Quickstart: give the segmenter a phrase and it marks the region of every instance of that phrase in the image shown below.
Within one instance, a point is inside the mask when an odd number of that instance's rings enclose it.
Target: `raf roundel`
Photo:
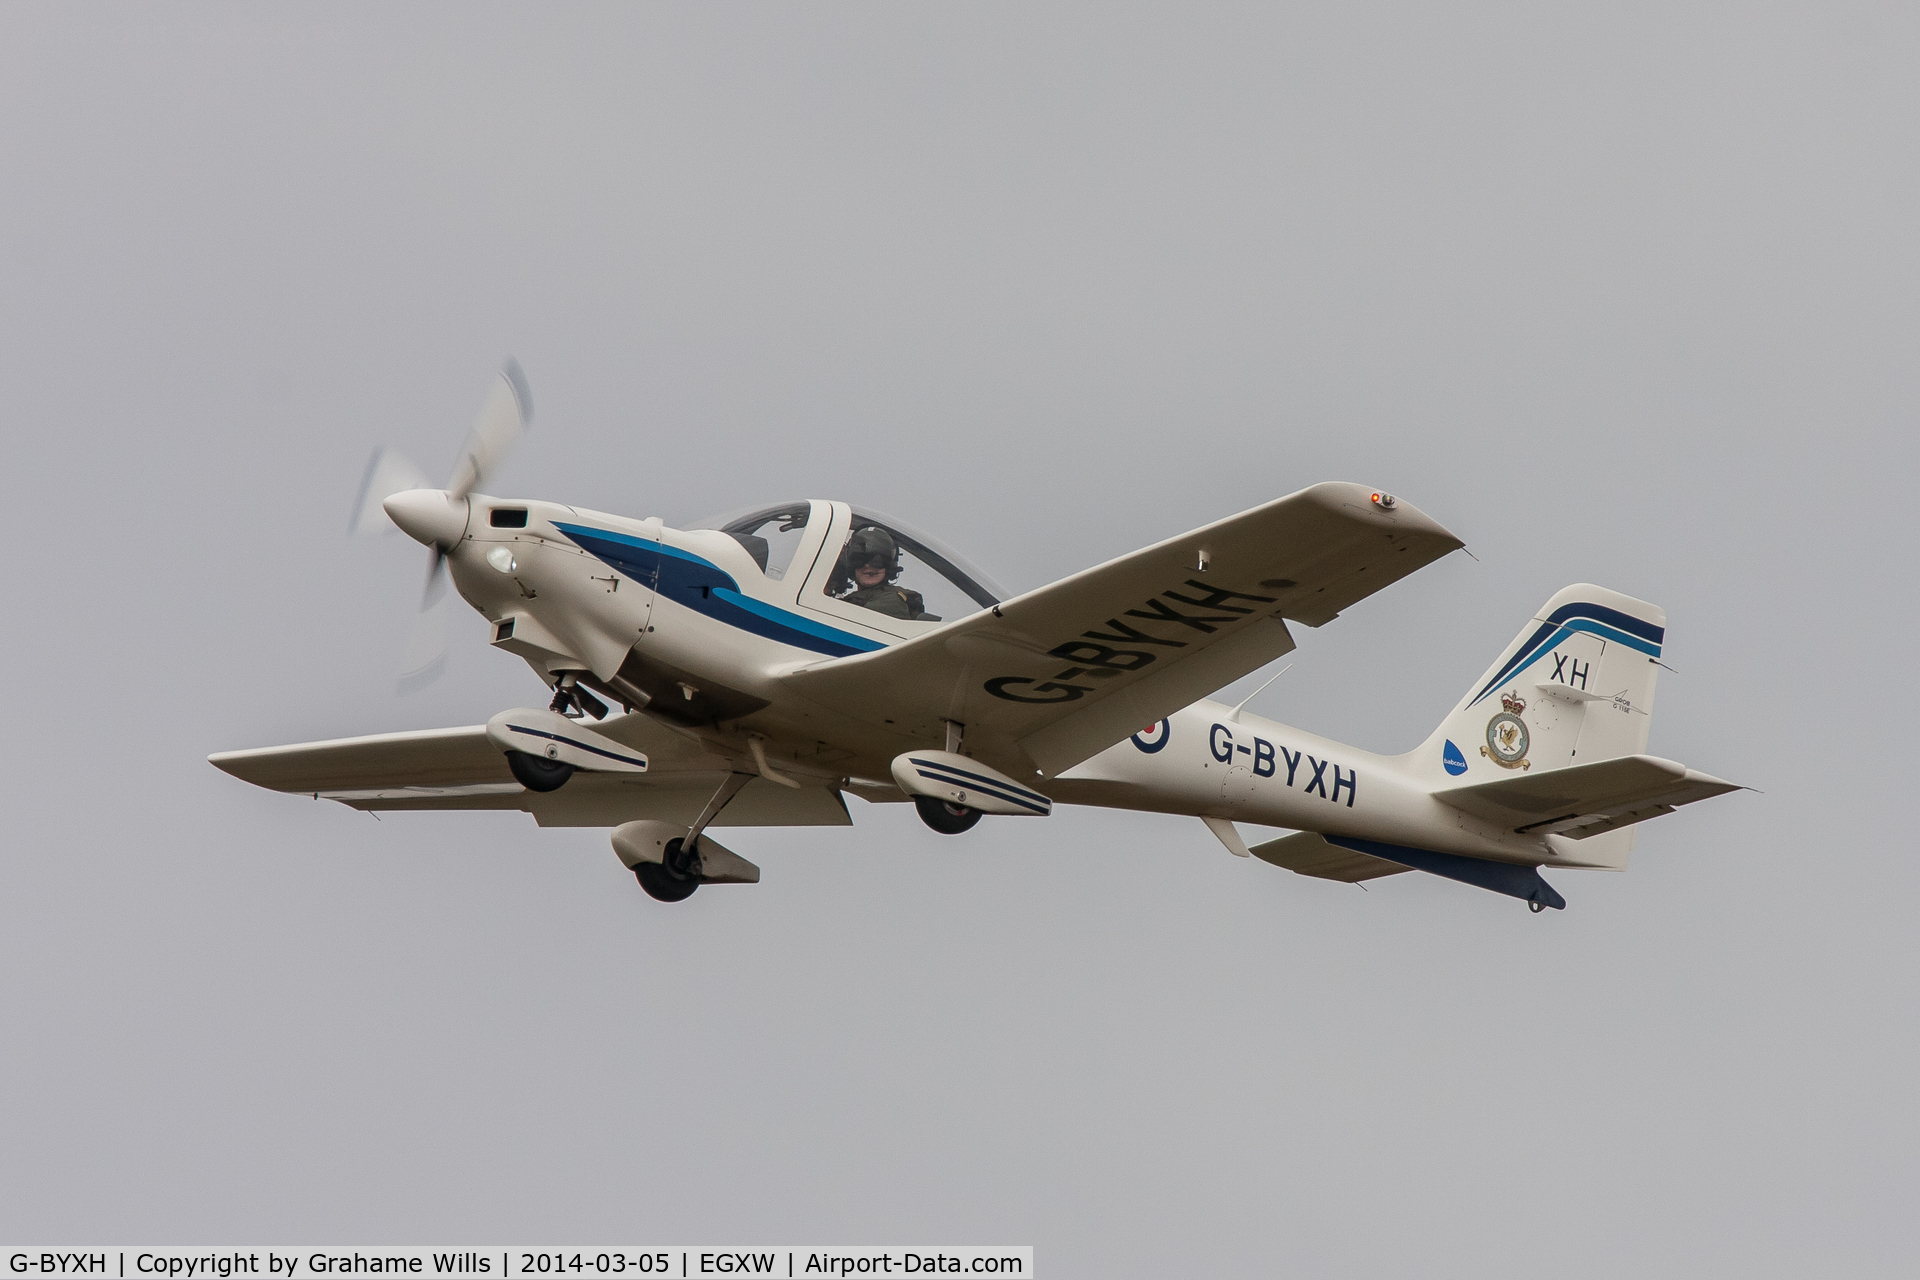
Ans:
[[[1164,749],[1170,740],[1170,720],[1163,719],[1133,735],[1131,741],[1140,751],[1150,754],[1156,753]]]

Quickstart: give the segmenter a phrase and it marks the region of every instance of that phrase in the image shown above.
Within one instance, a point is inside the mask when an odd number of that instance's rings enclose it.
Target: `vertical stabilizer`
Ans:
[[[1417,770],[1434,785],[1459,785],[1640,753],[1646,748],[1666,618],[1659,607],[1591,584],[1574,584],[1553,595],[1413,756]]]

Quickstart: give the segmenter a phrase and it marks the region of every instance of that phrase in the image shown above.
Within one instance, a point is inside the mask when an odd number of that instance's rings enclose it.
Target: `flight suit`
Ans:
[[[905,620],[939,620],[924,613],[924,599],[920,593],[892,584],[882,584],[871,587],[860,588],[840,598],[845,602]]]

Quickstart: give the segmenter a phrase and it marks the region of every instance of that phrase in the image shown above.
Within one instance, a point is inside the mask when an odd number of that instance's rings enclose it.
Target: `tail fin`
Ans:
[[[1436,785],[1459,785],[1641,753],[1646,748],[1666,618],[1659,607],[1588,583],[1563,588],[1547,602],[1415,754],[1416,767]]]

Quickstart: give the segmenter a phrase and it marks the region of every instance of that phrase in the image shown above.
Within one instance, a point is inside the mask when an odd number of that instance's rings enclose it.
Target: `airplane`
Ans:
[[[614,853],[654,900],[682,902],[704,884],[758,883],[760,868],[710,836],[711,827],[850,826],[848,794],[870,803],[910,803],[933,831],[958,836],[991,818],[1044,818],[1063,803],[1193,816],[1230,852],[1315,878],[1352,883],[1417,871],[1514,897],[1536,912],[1567,905],[1541,869],[1625,869],[1640,822],[1743,787],[1645,753],[1667,621],[1660,607],[1598,586],[1577,583],[1553,594],[1418,748],[1388,757],[1309,734],[1207,697],[1294,650],[1293,627],[1329,626],[1350,606],[1465,545],[1442,525],[1394,494],[1354,483],[1323,482],[1015,596],[933,538],[874,509],[824,498],[774,503],[690,530],[541,500],[494,498],[481,488],[532,419],[526,379],[511,361],[496,380],[446,488],[434,489],[397,453],[374,455],[353,524],[378,525],[377,511],[430,550],[425,624],[448,581],[487,622],[492,646],[525,660],[552,695],[547,706],[506,709],[483,724],[215,753],[209,763],[248,783],[367,810],[513,810],[542,826],[609,826]],[[417,678],[438,666],[430,624],[408,659]],[[1291,831],[1250,846],[1241,824]]]

